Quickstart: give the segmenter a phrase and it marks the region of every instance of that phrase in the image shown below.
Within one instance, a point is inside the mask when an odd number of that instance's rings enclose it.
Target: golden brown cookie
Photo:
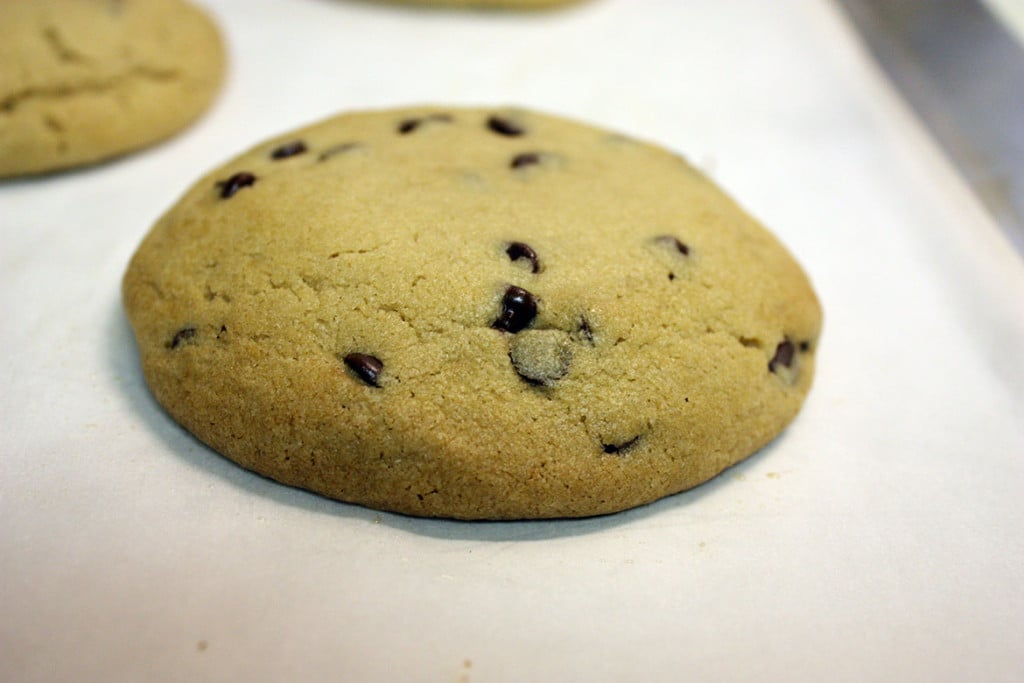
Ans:
[[[758,450],[794,419],[811,384],[822,312],[806,275],[777,240],[683,159],[652,145],[571,121],[527,111],[421,107],[342,115],[261,144],[199,180],[155,226],[134,255],[124,280],[124,303],[137,337],[144,373],[154,395],[176,420],[226,457],[276,480],[363,505],[417,515],[465,518],[529,518],[596,515],[629,508],[695,486]]]
[[[207,15],[183,0],[0,0],[0,177],[35,174],[92,163],[127,153],[166,138],[182,129],[209,106],[222,81],[225,57],[219,33]]]

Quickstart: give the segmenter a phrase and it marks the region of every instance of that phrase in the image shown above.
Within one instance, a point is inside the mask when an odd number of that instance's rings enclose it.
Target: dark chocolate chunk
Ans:
[[[640,434],[625,442],[617,444],[602,444],[603,452],[607,454],[619,454],[634,446],[640,440]]]
[[[534,249],[527,244],[522,242],[511,242],[507,248],[506,253],[513,262],[522,259],[529,261],[531,268],[531,272],[536,273],[540,272],[541,266],[537,255]]]
[[[308,150],[306,145],[302,140],[297,140],[290,143],[285,144],[275,149],[271,153],[272,160],[279,160],[305,153]]]
[[[527,152],[515,155],[510,163],[510,167],[514,169],[522,168],[522,167],[540,164],[541,160],[540,154],[533,152]]]
[[[523,135],[526,132],[524,128],[510,119],[495,115],[487,119],[487,127],[493,132],[504,136],[515,137]]]
[[[170,349],[176,349],[185,344],[192,341],[197,336],[197,331],[195,327],[185,327],[176,332],[171,340],[166,346]]]
[[[216,186],[220,189],[220,198],[225,199],[230,198],[236,194],[242,188],[251,186],[256,182],[257,178],[252,173],[246,172],[239,172],[225,180],[216,182]]]
[[[802,341],[799,345],[799,350],[805,353],[810,351],[811,345],[810,341]]]
[[[689,255],[689,247],[684,243],[674,236],[670,235],[662,235],[655,238],[655,242],[663,246],[677,250],[681,255]]]
[[[786,339],[779,343],[773,357],[769,362],[768,367],[771,372],[776,372],[778,367],[782,366],[787,368],[791,367],[795,351],[795,346],[790,340]]]
[[[384,367],[382,361],[371,355],[360,353],[350,353],[344,357],[344,362],[361,380],[370,385],[376,387],[380,386],[378,381]]]
[[[519,287],[509,285],[506,290],[502,300],[502,311],[492,325],[493,328],[513,333],[516,333],[531,325],[537,313],[537,299],[528,291]]]

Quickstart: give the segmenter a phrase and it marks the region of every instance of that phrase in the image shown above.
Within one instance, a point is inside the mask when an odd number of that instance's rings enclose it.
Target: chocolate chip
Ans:
[[[278,147],[270,153],[273,160],[279,160],[305,153],[308,150],[306,145],[301,139]]]
[[[585,317],[582,317],[577,328],[577,333],[580,339],[592,345],[594,344],[594,334],[589,322]]]
[[[515,137],[523,135],[526,131],[523,127],[511,120],[500,116],[495,115],[488,118],[487,123],[487,127],[493,132],[504,136]]]
[[[324,151],[318,156],[318,161],[322,162],[336,155],[344,153],[360,147],[360,143],[354,142],[348,142],[332,146]]]
[[[230,198],[236,194],[242,188],[251,186],[256,182],[257,178],[252,173],[246,172],[239,172],[225,180],[216,182],[216,186],[220,188],[220,198],[225,199]]]
[[[768,367],[771,372],[776,372],[778,367],[782,366],[787,368],[791,367],[795,351],[795,346],[790,340],[786,339],[779,343],[773,357],[769,362]]]
[[[522,259],[529,261],[531,268],[531,272],[536,273],[540,272],[541,266],[537,255],[534,249],[527,244],[522,242],[511,242],[505,251],[513,262]]]
[[[502,300],[502,309],[500,315],[492,324],[493,328],[513,333],[516,333],[531,325],[537,313],[537,299],[530,293],[524,289],[510,285],[506,290]]]
[[[510,168],[517,169],[527,166],[540,164],[541,160],[540,154],[533,152],[527,152],[515,155],[510,163]]]
[[[192,341],[197,336],[197,331],[195,327],[185,327],[176,332],[171,340],[166,346],[170,349],[176,349],[183,345]]]
[[[416,119],[408,119],[404,120],[399,124],[398,131],[401,134],[407,134],[413,132],[422,123],[422,119],[414,118]]]
[[[811,345],[810,341],[802,341],[799,345],[799,350],[805,353],[810,351]]]
[[[429,121],[448,122],[452,122],[452,117],[447,114],[440,114],[432,114],[422,117],[411,118],[401,121],[398,127],[398,132],[403,135],[408,134],[414,131],[424,123]]]
[[[662,235],[655,238],[655,242],[660,245],[669,248],[673,248],[684,256],[689,254],[689,247],[673,235]]]
[[[344,362],[361,380],[370,385],[376,387],[380,386],[378,382],[379,377],[383,370],[383,363],[377,358],[371,355],[360,353],[350,353],[344,357]]]
[[[640,434],[627,441],[617,444],[606,444],[602,443],[603,452],[607,454],[619,454],[634,446],[640,440]]]

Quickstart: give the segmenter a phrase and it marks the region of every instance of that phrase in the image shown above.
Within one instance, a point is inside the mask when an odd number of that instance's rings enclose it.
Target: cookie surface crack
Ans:
[[[49,26],[43,30],[43,37],[46,44],[61,62],[81,64],[87,64],[92,61],[81,53],[75,50],[68,45],[55,27]]]
[[[68,84],[45,87],[31,87],[0,97],[0,114],[11,114],[26,101],[43,99],[60,100],[86,95],[102,94],[118,88],[132,81],[170,82],[179,78],[180,72],[173,69],[165,69],[140,65],[120,74],[107,79],[87,81],[74,84]]]

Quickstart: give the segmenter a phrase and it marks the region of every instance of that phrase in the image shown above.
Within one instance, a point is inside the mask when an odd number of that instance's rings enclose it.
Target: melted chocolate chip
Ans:
[[[540,154],[533,152],[527,152],[515,155],[510,163],[510,168],[516,169],[533,165],[539,165],[541,161],[541,157]]]
[[[374,387],[379,387],[379,377],[383,370],[383,363],[377,358],[371,355],[360,353],[350,353],[344,357],[345,364],[362,380],[366,383]]]
[[[216,182],[216,186],[220,189],[220,198],[227,199],[233,196],[242,188],[251,186],[256,182],[257,178],[252,173],[246,172],[239,172],[225,180]]]
[[[305,153],[308,150],[306,145],[302,140],[298,140],[283,145],[273,150],[270,155],[273,160],[279,160]]]
[[[776,372],[778,367],[782,366],[787,368],[791,367],[795,351],[795,346],[790,340],[786,339],[779,343],[773,357],[769,362],[768,367],[771,372]]]
[[[621,453],[634,446],[639,440],[641,436],[637,435],[625,442],[618,444],[602,444],[603,452],[607,454],[616,454]]]
[[[536,273],[540,272],[541,266],[537,255],[534,249],[527,244],[522,242],[511,242],[505,251],[512,261],[523,259],[529,261],[531,266],[531,272]]]
[[[166,346],[170,349],[176,349],[185,344],[190,342],[195,339],[197,332],[196,327],[185,327],[175,333],[171,341]]]
[[[524,289],[509,285],[506,290],[502,302],[502,309],[500,315],[492,324],[492,328],[512,333],[516,333],[531,325],[537,313],[537,300],[533,295]]]
[[[689,254],[689,247],[673,235],[662,235],[655,238],[655,242],[668,248],[673,248],[684,256]]]
[[[515,137],[523,135],[526,131],[523,127],[511,120],[500,116],[494,115],[487,120],[487,127],[493,132],[504,136]]]

